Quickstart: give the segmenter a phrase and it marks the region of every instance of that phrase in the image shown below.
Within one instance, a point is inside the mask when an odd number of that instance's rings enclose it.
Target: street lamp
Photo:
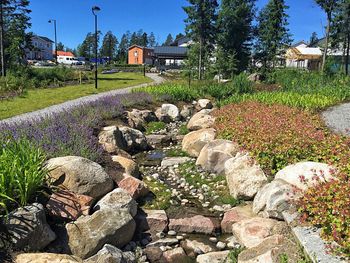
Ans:
[[[55,62],[57,65],[57,55],[58,57],[57,52],[57,31],[56,24],[56,20],[52,19],[47,22],[55,24],[54,25],[55,41]]]
[[[98,75],[98,70],[97,72],[98,64],[97,58],[98,54],[98,37],[97,32],[98,34],[97,25],[97,14],[101,9],[97,6],[93,6],[92,8],[92,12],[95,18],[95,87],[97,90],[98,86],[98,79],[97,81]]]

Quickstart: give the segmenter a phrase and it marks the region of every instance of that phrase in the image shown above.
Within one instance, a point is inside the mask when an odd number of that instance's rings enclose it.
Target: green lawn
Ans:
[[[30,90],[24,95],[20,97],[16,97],[8,100],[0,101],[0,119],[4,119],[25,113],[30,112],[61,103],[84,96],[91,95],[103,92],[122,88],[140,84],[152,82],[151,78],[145,77],[139,73],[115,73],[117,74],[99,75],[99,83],[98,90],[95,90],[94,84],[88,84],[68,86],[58,88],[36,89]]]

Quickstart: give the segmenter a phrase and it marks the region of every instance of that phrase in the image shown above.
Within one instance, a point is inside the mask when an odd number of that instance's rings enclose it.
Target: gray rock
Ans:
[[[93,207],[93,211],[95,212],[99,210],[106,210],[110,209],[117,210],[122,208],[125,209],[134,217],[137,213],[138,204],[136,202],[126,191],[120,188],[117,188],[103,197],[103,198],[98,201],[97,204]]]
[[[178,107],[172,104],[164,104],[160,107],[162,108],[157,109],[155,113],[158,119],[163,122],[169,123],[173,121],[176,121],[180,119],[180,113]]]
[[[97,254],[85,260],[84,259],[84,263],[102,263],[106,262],[117,263],[121,263],[125,262],[123,258],[123,252],[117,248],[111,245],[107,244],[97,253]]]
[[[184,105],[182,108],[182,109],[180,113],[181,117],[184,119],[186,119],[192,115],[194,111],[194,106],[192,105]]]
[[[69,243],[68,244],[72,253],[77,256],[84,259],[90,257],[95,254],[106,244],[110,244],[119,248],[125,246],[133,237],[136,226],[135,222],[130,214],[127,210],[120,209],[109,209],[105,210],[99,210],[90,216],[80,217],[76,222],[67,224],[66,227]]]
[[[164,239],[160,239],[147,245],[147,247],[155,247],[166,246],[170,246],[175,245],[179,243],[179,240],[175,238],[162,238]]]
[[[197,103],[197,106],[201,109],[212,109],[213,107],[213,106],[212,102],[208,99],[199,99]]]
[[[145,136],[141,131],[124,126],[125,127],[119,127],[119,130],[121,133],[122,138],[116,141],[122,141],[121,145],[119,145],[120,148],[130,153],[136,153],[141,151],[145,151],[149,149],[149,144],[148,146],[147,140]]]
[[[47,168],[49,171],[49,175],[52,180],[54,185],[63,187],[74,193],[90,196],[94,198],[100,198],[112,190],[114,185],[113,181],[100,165],[85,158],[74,156],[69,156],[65,157],[61,157],[50,159],[47,163]]]
[[[167,135],[157,134],[153,134],[151,135],[146,135],[147,142],[151,145],[153,146],[157,146],[166,144],[170,142],[171,142],[172,138],[171,137]]]
[[[161,163],[161,167],[164,168],[170,167],[176,165],[183,164],[187,162],[191,161],[191,158],[187,157],[167,157],[163,159]]]
[[[36,251],[40,250],[44,248],[54,240],[56,239],[56,234],[52,231],[50,227],[47,223],[44,209],[42,205],[37,203],[20,208],[12,212],[6,217],[4,221],[4,225],[10,235],[12,242],[17,249],[28,249],[31,251]]]
[[[291,204],[291,200],[293,199],[293,186],[283,180],[279,179],[275,179],[270,183],[264,186],[257,194],[254,199],[253,206],[253,212],[257,214],[260,212],[264,212],[263,215],[272,218],[283,219],[282,213],[290,208]]]
[[[231,251],[223,251],[221,252],[212,252],[198,256],[196,260],[197,263],[222,263],[231,262],[228,260],[228,256],[230,252]]]

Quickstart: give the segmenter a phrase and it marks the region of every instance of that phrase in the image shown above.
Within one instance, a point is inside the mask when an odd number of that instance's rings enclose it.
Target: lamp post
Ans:
[[[92,8],[92,12],[95,18],[95,89],[99,88],[98,87],[98,68],[98,63],[97,59],[98,55],[98,40],[97,19],[97,14],[101,9],[97,6],[93,6]]]
[[[54,25],[55,41],[55,62],[57,66],[57,31],[56,24],[56,20],[52,19],[47,22],[55,24]]]

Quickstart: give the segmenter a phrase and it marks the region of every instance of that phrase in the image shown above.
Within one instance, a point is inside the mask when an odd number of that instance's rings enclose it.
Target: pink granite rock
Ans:
[[[249,219],[254,217],[251,206],[246,206],[244,207],[236,207],[226,212],[221,223],[221,226],[222,232],[227,233],[232,233],[232,225],[243,220]]]
[[[149,192],[149,190],[145,184],[140,180],[136,178],[129,176],[126,177],[118,183],[118,186],[123,189],[127,191],[131,196],[135,200],[148,194]]]
[[[209,234],[214,233],[216,229],[220,228],[220,224],[218,220],[213,218],[206,217],[199,215],[191,217],[178,219],[170,219],[169,225],[169,229],[172,230],[179,232],[188,233],[196,233]]]

